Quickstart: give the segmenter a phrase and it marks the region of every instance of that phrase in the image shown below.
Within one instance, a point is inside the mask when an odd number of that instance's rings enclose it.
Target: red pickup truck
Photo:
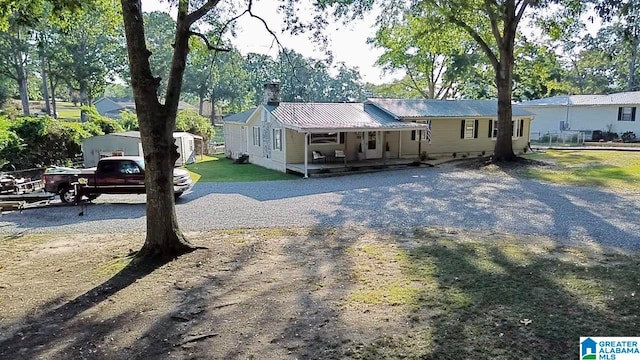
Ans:
[[[91,200],[96,198],[101,194],[145,194],[145,166],[143,157],[124,156],[122,157],[109,157],[100,159],[96,168],[84,169],[78,169],[55,167],[47,169],[42,178],[44,185],[45,191],[59,194],[62,201],[67,203],[74,202],[77,196],[84,196]],[[192,188],[193,184],[188,172],[182,169],[174,169],[173,175],[174,193],[176,199]],[[74,190],[77,183],[78,195]]]

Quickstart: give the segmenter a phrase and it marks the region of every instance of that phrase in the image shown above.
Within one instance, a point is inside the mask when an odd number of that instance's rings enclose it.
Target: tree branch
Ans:
[[[209,51],[210,50],[225,52],[229,52],[231,50],[228,48],[224,48],[216,46],[211,45],[207,37],[203,34],[196,32],[192,31],[188,31],[190,36],[195,36],[201,38],[206,45]]]
[[[199,8],[189,14],[185,18],[185,24],[188,28],[195,22],[200,19],[216,6],[221,0],[209,0]]]
[[[496,5],[495,1],[489,0],[484,0],[484,3],[487,14],[490,20],[492,32],[498,44],[502,43],[502,37],[499,31],[497,20],[497,17],[492,8],[492,5]]]
[[[519,23],[526,9],[530,3],[530,0],[521,0],[523,1],[518,1],[516,4],[517,13],[515,19],[515,24]],[[519,10],[518,6],[520,6]]]
[[[450,21],[456,24],[461,27],[478,43],[485,53],[494,67],[497,72],[499,69],[499,61],[496,56],[488,45],[476,31],[472,28],[468,24],[452,15],[448,15],[449,21]]]

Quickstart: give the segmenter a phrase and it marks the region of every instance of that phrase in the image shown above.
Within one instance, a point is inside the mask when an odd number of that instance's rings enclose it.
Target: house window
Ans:
[[[516,139],[523,136],[524,122],[523,118],[516,121],[512,120],[512,139]],[[498,120],[489,120],[489,138],[496,139],[498,135]]]
[[[367,145],[368,143],[368,148],[369,150],[373,150],[377,148],[377,144],[376,137],[377,136],[375,131],[369,131],[367,136],[368,138]]]
[[[282,150],[282,129],[273,129],[273,149],[276,150]]]
[[[426,141],[426,131],[420,130],[412,130],[411,135],[411,140],[414,141]]]
[[[331,133],[311,133],[309,138],[310,144],[338,144],[339,138],[339,134],[338,132],[335,132]]]
[[[259,147],[261,142],[260,127],[253,126],[253,145]]]
[[[620,107],[618,113],[618,121],[635,121],[636,109],[636,107]]]
[[[462,120],[461,123],[461,131],[460,135],[462,139],[470,139],[477,138],[478,136],[478,120]]]
[[[493,139],[496,139],[498,134],[498,121],[494,119],[490,120],[489,121],[489,137]]]

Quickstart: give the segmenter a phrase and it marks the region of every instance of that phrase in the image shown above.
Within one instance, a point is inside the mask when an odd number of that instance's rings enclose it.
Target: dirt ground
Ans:
[[[220,358],[265,359],[311,358],[336,359],[362,356],[362,346],[382,339],[410,338],[416,323],[415,316],[403,302],[401,294],[388,293],[391,299],[360,301],[358,296],[365,296],[401,270],[400,263],[393,257],[385,259],[385,249],[410,248],[434,237],[464,241],[468,234],[453,229],[428,229],[429,234],[412,230],[404,234],[388,234],[361,228],[334,229],[266,229],[225,231],[187,234],[195,244],[207,247],[156,268],[130,267],[128,254],[142,245],[142,235],[85,235],[53,236],[35,235],[6,237],[0,241],[0,358],[7,359],[101,359],[105,358],[180,359]],[[473,233],[474,239],[495,241],[503,235]]]
[[[118,358],[171,359],[219,358],[268,359],[306,358],[338,359],[352,356],[366,343],[370,343],[383,335],[405,334],[412,331],[408,309],[393,302],[372,306],[353,300],[354,285],[363,271],[372,271],[382,279],[399,271],[393,260],[379,265],[358,262],[370,244],[410,247],[418,243],[413,233],[389,235],[364,229],[262,229],[187,234],[195,244],[207,247],[154,269],[125,267],[129,261],[127,254],[140,247],[143,241],[142,235],[17,236],[0,240],[0,359],[46,358],[51,359]],[[436,230],[446,236],[447,230]]]

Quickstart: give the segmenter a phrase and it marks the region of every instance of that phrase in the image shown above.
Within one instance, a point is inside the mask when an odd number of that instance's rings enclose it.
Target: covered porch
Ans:
[[[420,164],[417,158],[409,158],[401,159],[398,158],[394,159],[377,159],[355,160],[343,162],[307,163],[305,168],[305,163],[295,163],[287,164],[287,171],[296,173],[304,176],[305,174],[309,177],[356,172],[376,171],[379,170],[401,168],[409,166],[415,166]]]

